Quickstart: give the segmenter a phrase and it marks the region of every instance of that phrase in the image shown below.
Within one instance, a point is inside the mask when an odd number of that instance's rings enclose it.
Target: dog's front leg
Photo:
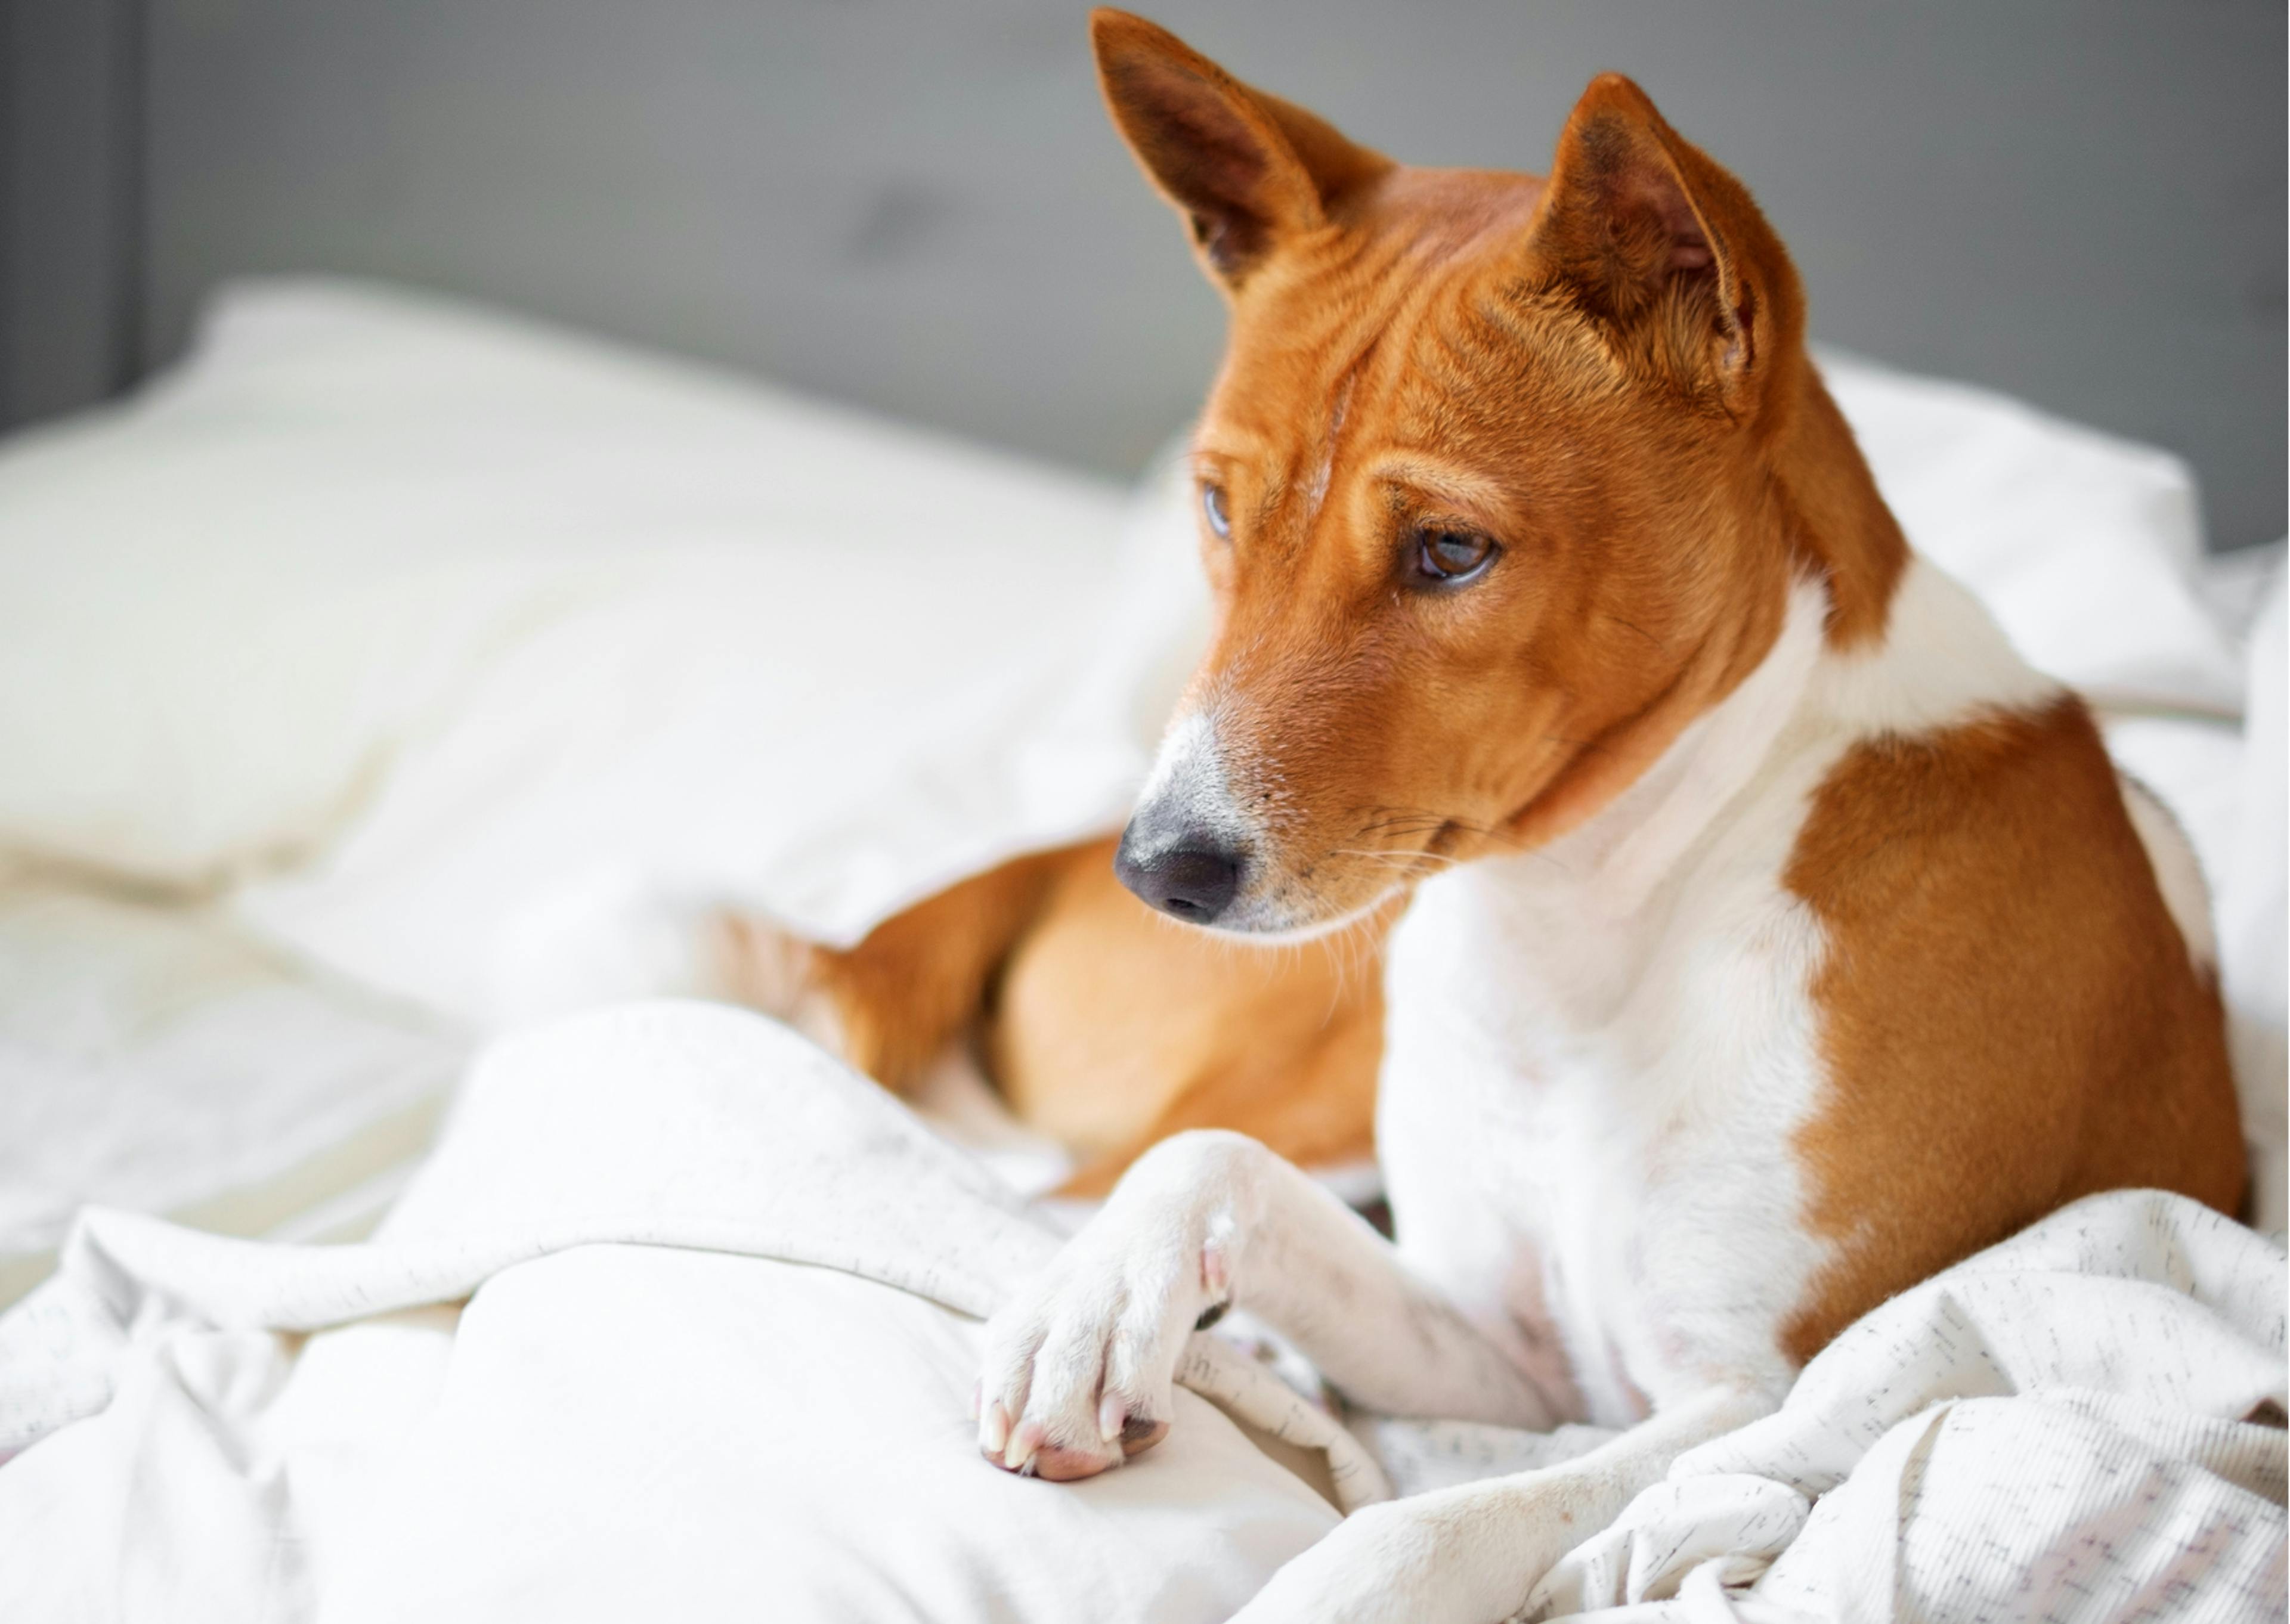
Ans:
[[[1607,1526],[1639,1492],[1659,1480],[1683,1452],[1773,1412],[1776,1400],[1755,1386],[1713,1388],[1676,1404],[1596,1450],[1557,1466],[1365,1508],[1281,1570],[1232,1624],[1499,1624],[1520,1612],[1548,1571],[1573,1547]]]
[[[1242,1305],[1293,1339],[1332,1383],[1356,1401],[1382,1411],[1545,1428],[1562,1418],[1523,1371],[1443,1297],[1409,1274],[1390,1245],[1327,1190],[1253,1140],[1232,1132],[1198,1130],[1173,1137],[1139,1158],[1089,1225],[989,1323],[980,1394],[981,1447],[1005,1468],[1061,1479],[1090,1476],[1158,1441],[1172,1415],[1172,1380],[1187,1338],[1228,1303]]]

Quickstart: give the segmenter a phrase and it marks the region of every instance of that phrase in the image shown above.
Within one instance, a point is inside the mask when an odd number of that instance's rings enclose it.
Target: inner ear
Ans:
[[[1703,270],[1714,268],[1716,257],[1707,229],[1671,171],[1642,164],[1624,170],[1616,181],[1618,212],[1641,215],[1659,237],[1668,270]]]
[[[1278,230],[1308,228],[1319,220],[1317,198],[1308,185],[1298,185],[1300,167],[1261,119],[1251,120],[1233,91],[1162,55],[1109,58],[1102,62],[1105,92],[1117,124],[1149,175],[1187,218],[1197,244],[1214,272],[1235,282],[1264,254]]]
[[[1181,211],[1213,276],[1229,289],[1237,288],[1283,238],[1323,225],[1332,203],[1390,169],[1387,160],[1349,141],[1320,118],[1241,83],[1158,26],[1123,12],[1100,9],[1091,19],[1101,87],[1113,120],[1155,186]]]
[[[1551,238],[1573,269],[1605,284],[1621,303],[1631,305],[1677,272],[1719,274],[1722,246],[1697,210],[1674,163],[1651,132],[1616,112],[1576,127],[1571,124],[1549,184],[1544,217]]]
[[[1590,307],[1624,328],[1675,316],[1677,305],[1664,297],[1676,286],[1706,290],[1717,364],[1735,377],[1755,364],[1758,348],[1758,273],[1725,222],[1750,208],[1737,183],[1672,132],[1637,85],[1614,75],[1595,81],[1568,121],[1539,211],[1533,240],[1546,260]]]

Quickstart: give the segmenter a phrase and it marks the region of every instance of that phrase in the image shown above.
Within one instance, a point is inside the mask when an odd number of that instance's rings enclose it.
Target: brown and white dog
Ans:
[[[1119,881],[1168,915],[1253,941],[1308,944],[1256,972],[1145,917],[1114,889],[1102,849],[1031,859],[923,905],[858,954],[810,961],[801,988],[877,1074],[898,1074],[971,1016],[1005,957],[993,1053],[1017,1104],[1054,1119],[1046,1078],[1147,1071],[1142,1140],[1246,1101],[1285,1148],[1333,1156],[1358,1139],[1370,1092],[1396,1244],[1255,1138],[1190,1131],[1147,1149],[1062,1255],[989,1327],[979,1430],[997,1464],[1065,1479],[1113,1466],[1165,1431],[1174,1365],[1197,1320],[1234,1301],[1289,1333],[1346,1396],[1375,1410],[1542,1427],[1582,1419],[1629,1430],[1568,1465],[1369,1508],[1281,1572],[1245,1619],[1495,1621],[1684,1449],[1771,1410],[1808,1356],[1872,1305],[2086,1191],[2158,1185],[2233,1212],[2246,1178],[2202,892],[2190,852],[2158,807],[2119,780],[2081,702],[2021,662],[1980,606],[1908,548],[1806,354],[1798,278],[1750,196],[1620,76],[1594,81],[1566,123],[1549,176],[1404,168],[1224,72],[1154,25],[1101,11],[1093,36],[1112,115],[1231,301],[1230,346],[1193,447],[1216,628],[1117,855]],[[1386,944],[1382,995],[1342,992],[1328,934],[1404,909]]]

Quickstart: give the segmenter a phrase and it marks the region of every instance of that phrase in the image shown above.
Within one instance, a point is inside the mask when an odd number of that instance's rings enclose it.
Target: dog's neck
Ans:
[[[1545,848],[1539,855],[1568,875],[1584,900],[1611,920],[1634,916],[1714,822],[1749,787],[1804,708],[1812,677],[1824,653],[1824,628],[1830,616],[1830,595],[1819,583],[1800,580],[1790,587],[1782,629],[1758,664],[1725,699],[1686,727],[1649,769],[1586,823]]]
[[[1756,666],[1710,708],[1686,726],[1652,764],[1598,812],[1543,849],[1546,856],[1590,882],[1584,894],[1609,919],[1635,915],[1708,828],[1747,788],[1806,707],[1817,671],[1883,668],[1894,606],[1917,561],[1843,418],[1808,357],[1798,364],[1790,409],[1782,415],[1770,451],[1771,484],[1783,541],[1795,562],[1779,629]]]
[[[2059,684],[2025,664],[1992,618],[1966,588],[1910,552],[1887,595],[1885,629],[1874,639],[1838,646],[1836,594],[1828,585],[1800,578],[1790,588],[1782,628],[1758,666],[1726,698],[1691,724],[1645,773],[1584,824],[1510,868],[1505,884],[1565,884],[1573,903],[1612,923],[1636,916],[1715,826],[1761,798],[1757,786],[1784,763],[1830,759],[1856,741],[1874,736],[1915,737],[1993,713],[2036,708],[2058,698]],[[1791,769],[1790,793],[1809,792],[1813,780]]]

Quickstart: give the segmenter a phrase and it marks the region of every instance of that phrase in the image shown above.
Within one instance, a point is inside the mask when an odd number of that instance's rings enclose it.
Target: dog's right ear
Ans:
[[[1592,81],[1566,122],[1532,229],[1532,243],[1551,273],[1573,288],[1576,300],[1689,378],[1714,385],[1724,398],[1744,411],[1774,394],[1769,382],[1778,360],[1802,345],[1803,300],[1786,252],[1742,183],[1671,128],[1637,84],[1608,73]]]
[[[1389,160],[1353,144],[1320,118],[1239,82],[1158,25],[1122,12],[1099,8],[1090,20],[1101,88],[1116,124],[1154,184],[1188,219],[1198,251],[1213,278],[1229,290],[1237,290],[1280,244],[1326,224],[1330,206],[1391,168]]]

